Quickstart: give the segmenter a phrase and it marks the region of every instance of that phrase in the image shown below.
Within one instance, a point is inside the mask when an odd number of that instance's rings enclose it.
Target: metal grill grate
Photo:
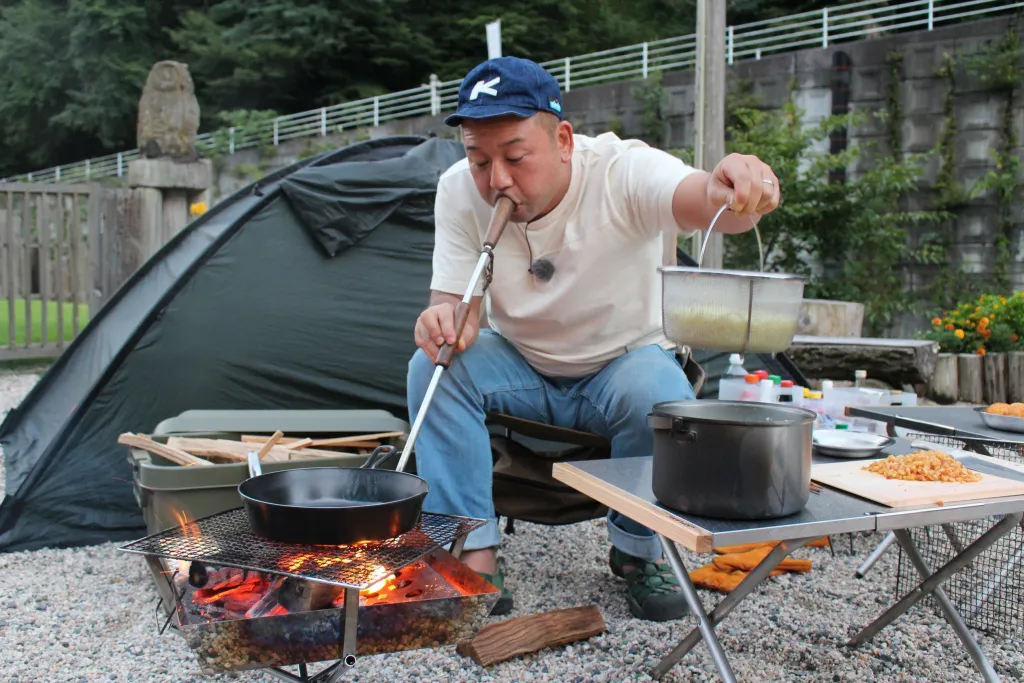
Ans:
[[[210,565],[234,567],[321,581],[353,588],[363,589],[416,561],[438,547],[448,544],[484,524],[484,520],[446,515],[423,513],[419,525],[403,535],[383,541],[337,546],[287,544],[257,536],[250,529],[244,508],[236,508],[160,532],[123,546],[120,550],[184,561],[201,561]]]
[[[1024,630],[1024,528],[1019,525],[943,584],[943,588],[968,625],[980,631],[1012,637]],[[908,530],[923,557],[933,570],[947,563],[956,553],[955,544],[962,548],[973,542],[993,525],[999,518],[982,519],[937,526],[913,528]],[[1024,445],[987,440],[926,434],[908,434],[907,438],[926,441],[960,450],[980,453],[1024,465]],[[920,581],[920,576],[901,548],[897,568],[896,592],[901,596],[913,589]]]

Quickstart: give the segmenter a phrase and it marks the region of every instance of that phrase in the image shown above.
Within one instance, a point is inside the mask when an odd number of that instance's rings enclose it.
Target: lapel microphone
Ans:
[[[534,260],[532,254],[532,247],[529,240],[528,230],[529,222],[524,228],[524,236],[526,240],[530,256],[531,264],[528,270],[529,273],[542,282],[547,282],[553,277],[555,270],[555,266],[549,259],[541,258]]]
[[[542,258],[532,262],[529,272],[535,276],[539,281],[546,282],[552,278],[555,271],[555,268],[553,263],[547,259]]]

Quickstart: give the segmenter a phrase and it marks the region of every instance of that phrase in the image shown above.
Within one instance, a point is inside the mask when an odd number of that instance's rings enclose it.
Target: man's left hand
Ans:
[[[725,204],[730,204],[730,210],[739,214],[767,214],[777,208],[781,199],[781,189],[777,178],[771,168],[755,156],[732,153],[721,160],[710,175],[707,185],[707,193],[710,203],[717,208]]]

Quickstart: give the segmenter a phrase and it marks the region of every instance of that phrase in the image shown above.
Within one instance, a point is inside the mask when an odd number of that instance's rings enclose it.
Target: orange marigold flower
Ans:
[[[948,330],[953,330],[955,326],[954,325],[953,323],[948,323],[945,325],[945,329]]]
[[[1010,337],[1011,342],[1017,342],[1019,339],[1018,335],[1014,334],[1013,333]]]
[[[986,349],[982,346],[980,347],[979,347],[977,351],[977,355],[984,356],[986,355]]]
[[[943,321],[939,318],[937,317],[932,319],[932,321],[931,321],[933,325],[940,325]]]

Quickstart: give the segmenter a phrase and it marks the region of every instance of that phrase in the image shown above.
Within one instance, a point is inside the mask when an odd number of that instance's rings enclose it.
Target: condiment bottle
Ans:
[[[744,401],[749,401],[753,402],[758,400],[758,390],[757,386],[760,379],[754,374],[748,374],[745,379],[745,384],[742,390],[739,400]]]
[[[795,401],[795,397],[793,391],[794,384],[792,380],[782,380],[780,383],[779,402],[782,403],[793,404]]]

